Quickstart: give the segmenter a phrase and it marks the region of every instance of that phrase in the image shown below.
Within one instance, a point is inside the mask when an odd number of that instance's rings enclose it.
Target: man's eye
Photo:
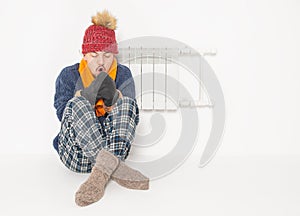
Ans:
[[[97,57],[99,55],[96,53],[91,53],[91,57]]]
[[[104,56],[108,58],[111,56],[111,53],[105,53]]]

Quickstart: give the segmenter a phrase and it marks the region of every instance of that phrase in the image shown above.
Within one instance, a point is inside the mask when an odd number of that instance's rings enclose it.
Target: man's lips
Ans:
[[[101,72],[105,71],[105,68],[102,66],[101,66],[97,68],[96,71]]]

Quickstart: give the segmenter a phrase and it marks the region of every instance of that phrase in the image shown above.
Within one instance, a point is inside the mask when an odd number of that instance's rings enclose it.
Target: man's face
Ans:
[[[94,77],[95,77],[101,73],[101,72],[105,72],[108,73],[111,66],[113,62],[114,56],[114,54],[113,53],[98,51],[100,52],[90,52],[85,55],[84,58],[87,62],[89,68]]]

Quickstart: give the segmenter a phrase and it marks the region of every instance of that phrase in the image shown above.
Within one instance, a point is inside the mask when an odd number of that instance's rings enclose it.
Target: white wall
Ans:
[[[300,116],[299,73],[300,66],[297,61],[300,47],[300,13],[300,2],[295,0],[251,0],[205,1],[153,0],[149,1],[129,0],[78,1],[64,0],[41,1],[35,0],[13,0],[1,2],[0,15],[1,34],[0,39],[0,52],[2,75],[0,88],[2,99],[0,111],[1,127],[1,153],[39,153],[52,152],[52,139],[60,128],[53,106],[54,84],[56,77],[63,67],[79,61],[81,57],[79,52],[84,31],[90,23],[90,18],[97,10],[108,9],[118,18],[117,40],[123,40],[135,37],[152,35],[172,38],[183,42],[195,48],[217,48],[218,56],[206,58],[217,74],[224,91],[227,111],[227,123],[222,145],[218,154],[300,154],[299,139],[298,133]]]

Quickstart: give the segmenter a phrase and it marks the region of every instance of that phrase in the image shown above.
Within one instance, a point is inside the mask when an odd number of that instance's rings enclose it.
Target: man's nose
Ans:
[[[100,54],[97,58],[97,64],[99,65],[103,65],[104,63],[103,55]]]

